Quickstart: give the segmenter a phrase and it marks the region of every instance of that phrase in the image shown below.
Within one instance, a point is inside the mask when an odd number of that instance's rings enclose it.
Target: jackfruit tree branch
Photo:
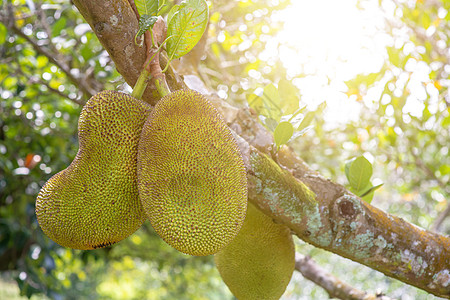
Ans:
[[[273,137],[249,111],[232,108],[216,98],[211,98],[238,135],[237,138],[247,166],[249,183],[249,197],[261,210],[274,219],[288,226],[299,237],[309,243],[370,267],[392,277],[441,297],[450,298],[450,238],[421,229],[397,217],[387,214],[363,201],[340,185],[332,182],[311,169],[289,147],[283,147],[273,158],[269,157],[273,143]]]
[[[282,163],[284,154],[280,154],[276,157],[278,164],[266,155],[249,145],[247,154],[248,159],[249,197],[266,214],[290,227],[294,233],[306,242],[366,265],[387,275],[442,297],[450,298],[450,238],[426,231],[406,222],[402,219],[385,213],[366,203],[343,188],[316,175],[306,173],[294,175],[295,169],[287,170]],[[288,148],[283,150],[289,152]]]

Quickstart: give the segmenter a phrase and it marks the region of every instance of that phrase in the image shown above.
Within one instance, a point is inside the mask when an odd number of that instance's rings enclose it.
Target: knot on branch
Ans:
[[[94,29],[97,36],[101,37],[102,36],[106,33],[106,34],[110,32],[111,31],[111,27],[108,23],[104,22],[99,22],[94,25]]]
[[[339,202],[338,205],[338,209],[341,216],[346,219],[353,219],[355,215],[356,211],[354,206],[352,202],[348,200],[345,199]]]
[[[358,215],[362,213],[364,214],[364,211],[361,206],[361,202],[353,195],[349,194],[345,194],[335,200],[334,205],[334,212],[335,216],[339,218],[339,219],[350,220],[356,219]]]

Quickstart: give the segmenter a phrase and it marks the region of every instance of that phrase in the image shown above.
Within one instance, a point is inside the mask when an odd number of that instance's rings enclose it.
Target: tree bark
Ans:
[[[276,154],[272,155],[273,137],[248,110],[238,110],[214,97],[210,97],[214,104],[222,113],[230,126],[234,130],[246,163],[248,174],[250,197],[262,211],[277,221],[286,225],[299,237],[309,243],[370,267],[392,277],[441,297],[450,298],[450,238],[421,229],[397,217],[388,214],[366,203],[341,186],[330,181],[313,171],[289,147],[284,147]],[[74,2],[116,64],[118,70],[130,85],[134,85],[145,59],[145,49],[134,45],[134,36],[137,31],[137,20],[126,0],[117,1],[105,0],[98,1],[74,0]],[[150,85],[144,96],[153,104],[158,99],[154,95],[155,88]],[[174,90],[180,87],[178,80],[169,78],[169,86]]]

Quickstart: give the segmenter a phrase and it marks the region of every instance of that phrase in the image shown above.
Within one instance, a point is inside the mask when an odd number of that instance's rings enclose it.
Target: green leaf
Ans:
[[[174,5],[170,10],[167,16],[167,24],[170,24],[171,20],[175,13],[177,13],[180,7],[180,5]]]
[[[67,18],[61,18],[57,21],[56,21],[52,28],[52,36],[54,37],[59,36],[62,30],[66,28]]]
[[[373,199],[374,194],[375,190],[376,190],[382,186],[384,184],[380,184],[374,187],[370,181],[367,186],[364,188],[358,193],[356,193],[362,200],[370,204]]]
[[[167,43],[167,52],[170,60],[178,58],[188,53],[198,42],[201,38],[206,28],[208,20],[208,6],[205,0],[187,0],[186,2],[182,2],[179,9],[172,17],[168,25],[167,36],[172,37]]]
[[[278,88],[279,96],[281,99],[281,109],[284,115],[292,114],[299,108],[299,104],[298,89],[289,81],[285,79],[281,79],[278,84]]]
[[[296,129],[299,131],[301,131],[311,124],[312,120],[313,121],[315,113],[313,112],[309,112],[307,113],[306,113],[298,128]]]
[[[274,137],[277,148],[278,150],[281,145],[282,145],[287,143],[292,136],[294,131],[294,129],[291,123],[287,122],[280,122],[276,128],[274,132]]]
[[[258,115],[261,115],[274,120],[277,124],[281,118],[282,114],[279,108],[279,97],[277,88],[272,84],[270,84],[264,88],[263,95],[259,96],[255,94],[251,94],[247,96],[247,101],[250,107],[255,110]]]
[[[266,100],[274,107],[280,108],[280,98],[278,90],[273,84],[268,84],[264,89],[263,94],[264,100]]]
[[[274,119],[270,118],[265,118],[264,123],[268,129],[272,132],[274,132],[277,126],[278,126],[278,122]]]
[[[420,16],[420,22],[423,28],[428,29],[432,23],[432,20],[430,14],[426,13],[421,13]]]
[[[446,164],[444,164],[439,167],[439,172],[440,172],[442,176],[444,176],[450,173],[450,165]]]
[[[450,126],[450,115],[449,115],[443,119],[441,123],[441,124],[443,127],[447,127]]]
[[[355,90],[353,91],[357,91],[360,89],[360,85],[363,85],[367,87],[371,86],[377,81],[383,77],[383,73],[377,72],[376,73],[362,74],[357,75],[356,77],[350,80],[346,81],[345,82],[345,83],[350,91]],[[388,49],[388,51],[394,51],[392,50]]]
[[[144,34],[150,27],[154,25],[158,18],[157,16],[141,15],[140,19],[139,20],[139,29],[135,37],[135,41],[136,43],[136,38]]]
[[[145,15],[150,16],[156,16],[158,9],[159,3],[158,5],[158,0],[135,0],[135,4],[139,13],[141,17]]]
[[[36,60],[36,64],[37,68],[42,68],[47,65],[49,61],[47,57],[45,56],[39,55],[41,56],[38,56]]]
[[[360,156],[355,159],[347,163],[345,168],[345,172],[348,180],[351,186],[356,192],[357,194],[364,188],[369,184],[372,173],[372,165],[364,156]]]
[[[363,195],[365,196],[361,196],[361,199],[366,202],[370,204],[373,199],[374,193],[372,190],[371,192],[368,192],[370,193]]]
[[[165,0],[161,0],[159,4],[158,11],[159,12],[166,4],[165,5]]]
[[[375,186],[371,186],[373,185],[369,182],[369,186],[362,190],[364,191],[358,196],[362,198],[366,196],[371,193],[373,194],[375,190],[379,189],[382,185],[383,187],[383,183],[379,184]]]
[[[280,98],[278,90],[273,84],[268,84],[264,89],[262,97],[264,106],[267,112],[267,116],[274,119],[277,121],[281,120],[282,112],[280,106]]]
[[[317,115],[318,115],[322,114],[327,106],[327,103],[326,102],[322,102],[318,107],[316,111],[315,111]]]
[[[6,40],[8,30],[7,30],[6,26],[2,23],[0,23],[0,44],[4,44]]]
[[[261,113],[261,112],[264,108],[262,98],[257,95],[253,93],[247,95],[247,101],[249,105],[249,107],[253,109],[259,116]]]
[[[351,159],[346,162],[345,167],[345,174],[347,178],[348,181],[351,181],[349,180],[350,174],[350,167],[353,162],[356,158],[357,157],[355,157]]]
[[[389,60],[394,66],[398,66],[400,62],[400,50],[397,49],[393,47],[386,47],[388,53],[389,59]]]
[[[16,88],[18,81],[17,77],[8,77],[3,81],[3,85],[6,90],[12,90]]]

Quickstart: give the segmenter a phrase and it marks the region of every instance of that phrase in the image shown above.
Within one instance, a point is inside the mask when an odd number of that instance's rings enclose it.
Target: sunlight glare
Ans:
[[[288,8],[274,15],[274,21],[284,21],[284,27],[276,37],[274,43],[278,45],[278,54],[288,74],[300,89],[303,96],[302,101],[314,107],[326,99],[328,105],[327,114],[327,119],[332,122],[344,122],[357,119],[359,110],[355,99],[349,98],[345,94],[347,87],[343,83],[359,74],[378,72],[383,64],[385,55],[385,47],[389,40],[383,29],[383,15],[377,5],[377,1],[361,1],[362,10],[357,8],[357,0],[319,0],[315,1],[295,0]],[[269,46],[267,51],[271,50]]]

